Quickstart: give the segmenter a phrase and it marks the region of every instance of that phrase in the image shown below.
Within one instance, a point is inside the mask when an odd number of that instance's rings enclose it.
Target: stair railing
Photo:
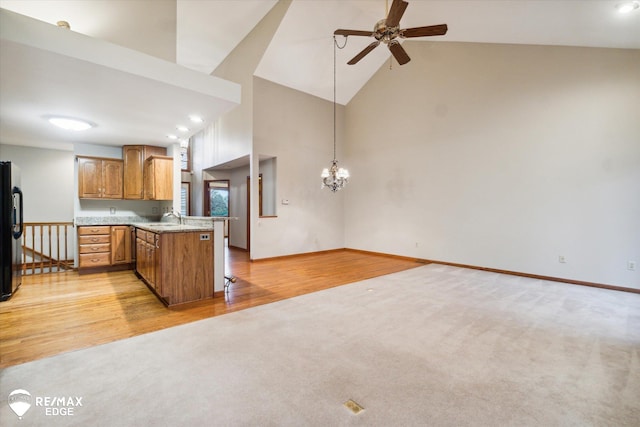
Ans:
[[[74,264],[75,242],[75,230],[72,222],[25,222],[22,240],[22,248],[23,274],[28,275],[60,272],[73,270]]]

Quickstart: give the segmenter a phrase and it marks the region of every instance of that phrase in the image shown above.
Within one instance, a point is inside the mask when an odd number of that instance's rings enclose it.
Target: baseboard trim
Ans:
[[[345,251],[355,252],[360,253],[372,255],[382,256],[383,257],[415,262],[425,264],[430,262],[423,259],[403,256],[372,251],[360,250],[361,249],[344,248]]]
[[[583,286],[640,294],[640,289],[576,280],[519,272],[464,264],[410,257],[371,251],[349,248],[336,249],[312,252],[288,255],[252,260],[250,262],[258,262],[272,260],[283,260],[289,258],[345,251],[355,252],[385,257],[410,261],[425,264],[437,264],[478,270],[503,274],[564,283]]]
[[[511,271],[463,264],[432,260],[424,260],[425,263],[429,263],[445,265],[472,269],[517,276],[564,283],[592,287],[640,294],[640,289],[631,288],[613,285],[609,285],[591,282],[576,280],[534,274]]]

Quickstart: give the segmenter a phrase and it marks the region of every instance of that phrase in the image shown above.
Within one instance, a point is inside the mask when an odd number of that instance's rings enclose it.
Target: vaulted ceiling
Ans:
[[[97,0],[86,1],[66,0],[0,0],[0,7],[53,24],[61,20],[68,21],[73,31],[118,44],[209,75],[278,2],[274,0]],[[616,7],[624,0],[409,0],[409,5],[401,21],[401,28],[447,23],[450,31],[444,36],[413,39],[441,42],[468,42],[579,46],[640,49],[640,9],[628,14],[620,14]],[[338,28],[372,30],[375,23],[384,17],[392,0],[292,0],[255,72],[258,77],[329,100],[333,100],[333,31]],[[346,63],[373,40],[365,37],[350,37],[346,40],[339,36],[337,41],[348,44],[337,52],[337,101],[342,104],[347,104],[380,67],[389,63],[390,51],[380,46],[357,64],[349,67]],[[393,67],[398,67],[398,63],[390,62]]]

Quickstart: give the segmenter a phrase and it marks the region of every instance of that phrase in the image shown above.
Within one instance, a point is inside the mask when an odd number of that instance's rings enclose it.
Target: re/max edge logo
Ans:
[[[21,420],[24,415],[33,405],[35,399],[35,406],[44,408],[45,416],[74,416],[76,408],[83,406],[82,397],[74,396],[62,396],[58,397],[42,396],[36,396],[34,399],[29,392],[23,389],[17,389],[9,394],[8,401],[9,406]]]

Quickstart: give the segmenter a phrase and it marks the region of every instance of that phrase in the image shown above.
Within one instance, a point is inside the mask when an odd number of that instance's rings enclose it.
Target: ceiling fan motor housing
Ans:
[[[396,39],[400,35],[400,31],[399,26],[393,27],[387,27],[386,23],[386,19],[381,19],[375,24],[374,29],[374,36],[377,40],[388,44],[392,40]]]

